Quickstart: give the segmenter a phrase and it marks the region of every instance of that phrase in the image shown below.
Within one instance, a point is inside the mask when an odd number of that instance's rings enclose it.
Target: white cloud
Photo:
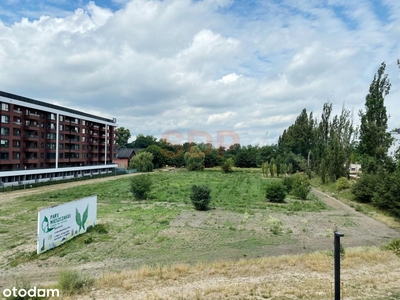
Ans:
[[[159,138],[167,130],[179,130],[186,138],[188,130],[206,131],[216,142],[218,130],[236,131],[243,144],[263,142],[267,130],[269,142],[276,140],[279,134],[294,121],[304,107],[318,116],[324,102],[331,101],[338,112],[343,104],[356,112],[364,106],[364,100],[374,74],[382,61],[386,61],[392,85],[391,93],[387,98],[386,104],[391,115],[389,127],[398,127],[399,114],[395,100],[400,96],[400,74],[395,63],[399,53],[400,28],[399,5],[387,0],[389,18],[383,20],[377,16],[370,1],[330,1],[325,6],[319,1],[286,1],[281,5],[270,2],[260,2],[248,8],[248,13],[238,12],[235,5],[246,4],[227,0],[194,1],[188,0],[113,0],[124,6],[114,12],[94,1],[71,12],[61,11],[53,18],[56,8],[50,13],[49,8],[36,18],[40,12],[28,11],[24,18],[12,25],[0,24],[0,81],[5,91],[40,100],[45,100],[107,117],[117,117],[119,125],[130,129],[134,136],[140,133],[154,135]]]

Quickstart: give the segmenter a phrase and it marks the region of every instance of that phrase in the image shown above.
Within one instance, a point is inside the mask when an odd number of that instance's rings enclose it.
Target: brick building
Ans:
[[[69,178],[102,173],[112,172],[116,165],[112,163],[114,152],[114,131],[117,120],[104,118],[83,112],[16,95],[0,91],[0,110],[1,118],[0,123],[1,127],[0,134],[0,186],[22,183],[28,183]]]

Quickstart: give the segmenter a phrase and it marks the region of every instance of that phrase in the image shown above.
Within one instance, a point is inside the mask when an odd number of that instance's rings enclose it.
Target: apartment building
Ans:
[[[14,184],[31,183],[52,180],[57,180],[103,173],[112,172],[116,166],[112,161],[114,153],[114,132],[116,124],[116,119],[109,119],[79,111],[20,96],[0,91],[0,112],[1,118],[0,123],[1,127],[0,134],[0,186],[6,186]]]

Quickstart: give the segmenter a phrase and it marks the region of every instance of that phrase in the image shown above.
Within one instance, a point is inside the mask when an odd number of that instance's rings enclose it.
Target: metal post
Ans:
[[[24,174],[25,172],[24,177],[25,177],[24,180],[24,188],[25,190],[26,182],[26,172],[27,166],[25,166],[25,170]]]
[[[341,284],[340,279],[340,238],[344,236],[345,235],[339,232],[334,232],[334,254],[335,274],[335,290],[334,294],[335,296],[334,300],[340,300],[341,296],[340,291]]]

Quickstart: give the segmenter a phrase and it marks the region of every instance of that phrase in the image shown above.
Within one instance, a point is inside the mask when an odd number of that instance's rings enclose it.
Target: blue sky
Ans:
[[[386,104],[391,116],[388,127],[399,127],[400,112],[397,108],[400,87],[399,72],[395,62],[400,56],[400,5],[396,1],[294,0],[274,1],[194,0],[137,0],[91,1],[69,0],[4,0],[0,6],[0,66],[3,71],[0,75],[0,90],[118,119],[118,126],[129,128],[133,136],[142,133],[160,137],[169,130],[180,132],[187,140],[189,131],[207,132],[216,144],[218,131],[224,130],[237,133],[242,144],[262,144],[268,130],[268,143],[276,142],[278,135],[293,122],[304,107],[318,117],[324,102],[332,101],[335,113],[339,112],[343,104],[354,113],[354,123],[358,123],[358,111],[364,107],[364,101],[371,81],[380,64],[385,60],[392,88],[386,99]]]

